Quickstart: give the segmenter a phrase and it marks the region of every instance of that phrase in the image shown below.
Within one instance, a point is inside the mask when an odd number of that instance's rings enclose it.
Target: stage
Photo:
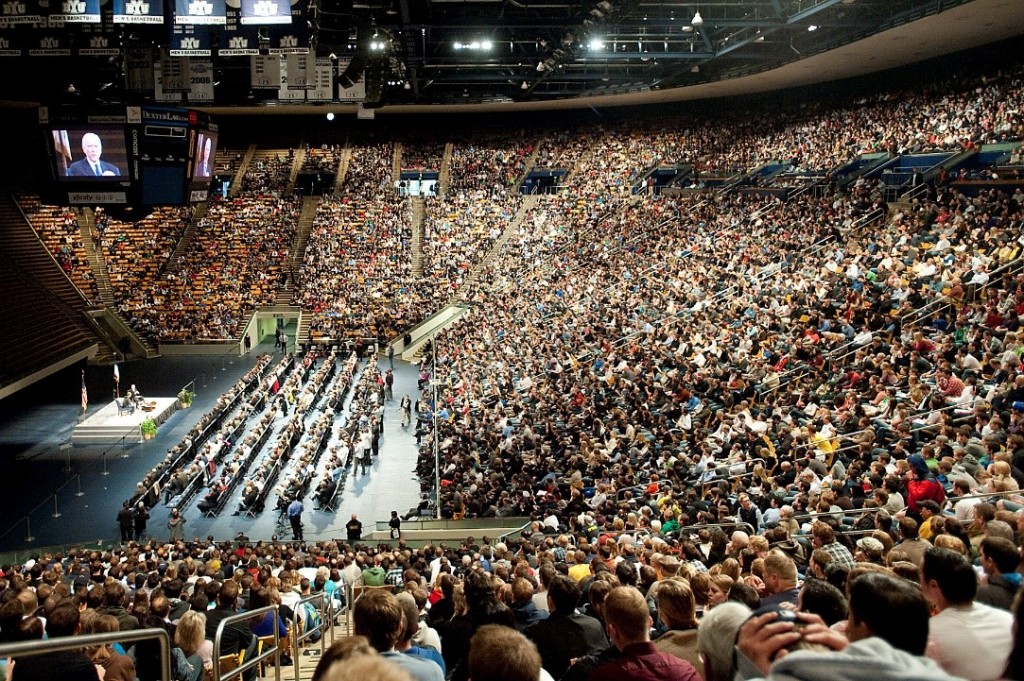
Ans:
[[[147,419],[152,418],[158,426],[169,418],[179,407],[177,398],[146,398],[143,403],[144,408],[136,408],[133,413],[119,414],[116,402],[111,402],[81,421],[75,426],[72,436],[72,442],[76,444],[110,443],[119,441],[126,436],[142,439],[140,425]]]

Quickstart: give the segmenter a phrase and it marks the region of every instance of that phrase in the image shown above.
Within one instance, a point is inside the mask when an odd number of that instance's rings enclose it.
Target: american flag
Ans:
[[[81,373],[81,404],[83,413],[87,410],[88,402],[88,395],[86,383],[85,381],[84,370]]]

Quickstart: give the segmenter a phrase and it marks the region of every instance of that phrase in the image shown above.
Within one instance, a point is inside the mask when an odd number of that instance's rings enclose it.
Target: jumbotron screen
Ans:
[[[56,164],[55,177],[60,180],[75,182],[112,181],[129,181],[129,165],[125,139],[125,129],[123,125],[94,124],[54,128],[49,131]]]

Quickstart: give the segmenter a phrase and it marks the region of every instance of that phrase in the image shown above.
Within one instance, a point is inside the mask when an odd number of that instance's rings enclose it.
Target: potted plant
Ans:
[[[149,440],[154,438],[157,432],[157,425],[152,418],[148,418],[139,425],[144,439]]]
[[[177,397],[179,403],[182,408],[189,408],[194,400],[195,392],[190,390],[187,388],[183,388],[179,393]]]

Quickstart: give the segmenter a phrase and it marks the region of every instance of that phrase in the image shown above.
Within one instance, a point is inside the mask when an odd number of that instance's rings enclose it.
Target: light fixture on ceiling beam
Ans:
[[[698,9],[694,15],[691,21],[691,25],[694,27],[698,27],[704,25],[704,20]]]

